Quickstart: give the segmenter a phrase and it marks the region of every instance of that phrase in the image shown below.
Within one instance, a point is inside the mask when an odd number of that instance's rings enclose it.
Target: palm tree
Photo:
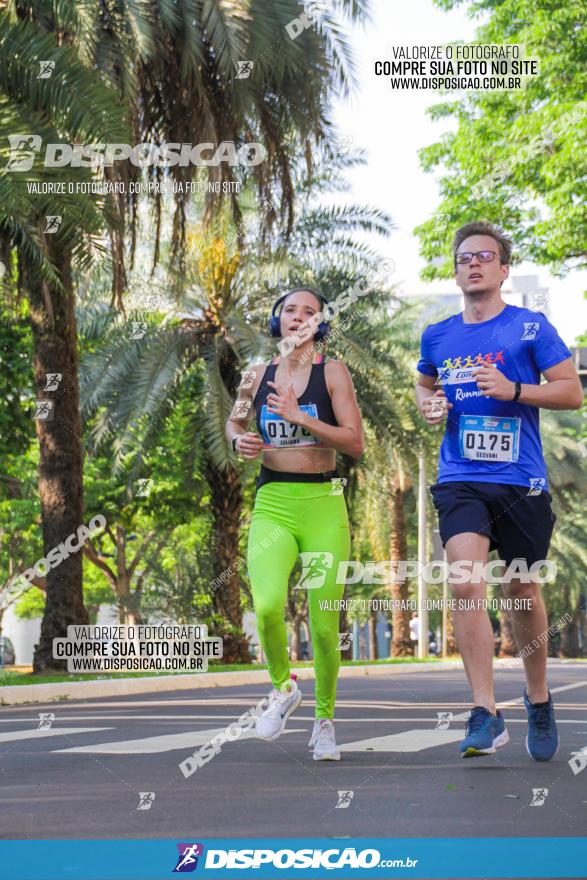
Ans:
[[[351,65],[349,50],[329,15],[294,41],[288,37],[285,25],[301,11],[294,0],[268,1],[235,0],[229,6],[217,0],[181,6],[170,0],[138,4],[117,0],[103,4],[55,4],[49,9],[43,0],[13,0],[0,20],[4,53],[0,83],[10,102],[4,105],[4,128],[13,131],[15,118],[41,136],[44,143],[59,142],[65,133],[72,143],[193,143],[233,141],[240,148],[261,141],[267,153],[267,160],[238,175],[227,164],[206,168],[209,181],[231,184],[251,178],[262,197],[270,200],[278,189],[281,215],[290,231],[293,224],[293,193],[285,134],[298,131],[311,155],[310,139],[322,140],[328,127],[326,101],[332,87],[348,88]],[[124,236],[126,218],[130,214],[130,253],[134,259],[137,229],[138,197],[121,195],[106,202],[108,217],[98,219],[91,199],[30,204],[22,187],[8,187],[12,199],[3,200],[2,240],[19,250],[21,285],[28,290],[37,356],[34,372],[40,397],[46,372],[61,372],[67,379],[59,400],[59,421],[37,426],[41,452],[41,488],[45,546],[47,550],[66,538],[83,520],[81,431],[79,421],[72,266],[81,249],[79,242],[72,248],[67,232],[107,227],[112,255],[112,302],[121,307],[125,283]],[[81,592],[81,556],[73,555],[52,574],[41,634],[33,669],[55,666],[51,653],[52,637],[64,634],[66,623],[86,621]],[[166,171],[181,188],[176,193],[170,253],[180,288],[186,249],[187,185],[197,173],[192,165],[176,165]],[[142,171],[128,161],[103,171],[108,182],[137,183]],[[48,239],[38,220],[64,206],[61,234]],[[155,241],[153,264],[159,262],[162,198],[158,190],[154,197]],[[340,1],[335,7],[357,20],[365,16],[365,4],[359,0]],[[40,82],[31,75],[41,62],[55,62],[58,75]],[[254,76],[238,79],[234,73],[241,60],[254,60]],[[213,192],[206,200],[206,217],[212,216],[223,200]],[[233,189],[229,199],[235,222],[240,219],[239,198]],[[149,178],[162,182],[163,168],[150,166]],[[275,212],[266,218],[268,226],[277,220]],[[14,108],[24,98],[26,111]],[[121,99],[107,91],[113,85]]]
[[[217,575],[229,571],[223,589],[214,594],[217,607],[234,629],[242,627],[242,605],[239,573],[232,570],[232,564],[238,556],[242,501],[241,476],[225,440],[224,427],[240,378],[240,371],[251,361],[268,353],[268,342],[261,328],[265,324],[268,307],[283,287],[302,277],[325,288],[333,297],[356,282],[356,268],[360,255],[368,269],[378,265],[375,253],[356,243],[353,251],[353,234],[361,230],[389,231],[390,219],[377,210],[353,206],[342,209],[321,209],[329,218],[328,225],[307,199],[300,207],[300,218],[285,254],[285,231],[265,253],[257,254],[260,217],[256,213],[246,228],[251,247],[234,248],[228,245],[230,229],[223,217],[193,228],[186,237],[185,298],[141,340],[129,343],[122,320],[112,322],[99,350],[85,358],[82,397],[84,418],[93,420],[92,435],[97,443],[116,435],[121,455],[133,423],[144,424],[143,449],[156,438],[190,370],[197,361],[206,367],[205,407],[194,413],[193,436],[202,450],[202,469],[210,490]],[[376,402],[381,395],[376,386],[376,359],[365,359],[367,326],[340,335],[333,349],[361,374],[359,381],[370,388],[372,414],[385,422],[385,407],[390,405],[390,395]],[[319,245],[331,253],[330,263],[319,261],[323,274],[316,276],[312,266]],[[226,652],[249,658],[244,640],[235,646],[233,638]],[[345,159],[333,157],[331,175],[343,168]],[[314,170],[318,187],[324,170],[318,163]]]
[[[421,307],[420,303],[398,308],[390,319],[382,309],[369,315],[369,344],[374,347],[379,366],[373,385],[361,388],[360,379],[357,385],[361,407],[372,427],[373,436],[360,469],[363,492],[358,501],[364,536],[376,561],[387,559],[396,563],[409,557],[407,505],[413,496],[414,475],[418,467],[418,455],[421,450],[429,461],[436,457],[439,437],[427,428],[419,416],[413,396],[414,366],[418,358],[417,338],[414,333]],[[392,598],[405,605],[392,612],[393,635],[390,647],[392,656],[408,656],[414,652],[409,629],[410,611],[405,606],[410,595],[409,581],[395,578],[388,586]],[[384,400],[385,416],[372,410]]]
[[[3,142],[16,133],[33,131],[42,145],[31,167],[21,171],[11,160],[0,178],[0,238],[3,260],[8,269],[4,290],[5,296],[27,295],[33,338],[36,399],[52,401],[49,417],[34,419],[40,451],[39,486],[44,555],[76,532],[83,520],[82,455],[77,372],[77,348],[72,269],[74,262],[88,267],[97,256],[104,257],[104,247],[100,237],[105,228],[116,228],[117,220],[107,199],[68,191],[68,184],[86,183],[91,179],[89,169],[68,169],[64,172],[42,166],[43,147],[60,142],[85,143],[126,140],[129,132],[114,93],[81,64],[74,51],[33,23],[18,24],[6,12],[0,16],[0,89],[4,96],[0,106],[0,130]],[[52,658],[52,638],[65,634],[67,625],[88,622],[82,599],[82,555],[73,554],[46,575],[46,610],[34,661],[34,670],[60,665]],[[46,194],[30,189],[35,184],[63,184],[66,192]],[[45,390],[48,373],[61,376],[55,395]],[[50,78],[36,78],[42,62],[53,66]]]
[[[583,427],[581,416],[573,412],[548,412],[542,416],[542,436],[545,454],[549,470],[550,491],[553,497],[553,508],[558,518],[553,537],[549,556],[557,566],[557,580],[552,584],[545,584],[543,590],[551,624],[565,613],[570,613],[572,619],[561,632],[561,652],[564,656],[573,657],[579,655],[580,631],[584,626],[584,611],[585,591],[583,573],[587,564],[587,520],[584,510],[584,500],[587,489],[587,479],[577,440]]]
[[[543,585],[543,594],[551,624],[567,611],[573,619],[561,632],[561,649],[566,656],[578,656],[578,628],[582,619],[581,596],[584,589],[583,572],[587,563],[587,534],[584,510],[584,499],[587,488],[587,480],[577,442],[581,426],[581,417],[574,412],[556,411],[541,412],[541,434],[545,457],[548,466],[550,492],[553,497],[553,509],[559,520],[554,530],[549,556],[557,567],[557,581]],[[501,652],[512,657],[517,650],[511,620],[511,612],[501,611],[500,616],[502,639]],[[564,515],[564,528],[560,526]]]
[[[239,193],[232,184],[251,183],[260,202],[279,203],[265,218],[265,229],[270,229],[280,217],[288,233],[292,231],[294,218],[294,188],[292,180],[291,134],[310,163],[314,147],[329,133],[328,102],[330,93],[347,93],[355,78],[351,52],[343,34],[341,20],[361,22],[367,18],[368,0],[335,0],[316,26],[305,30],[293,41],[285,27],[301,13],[298,0],[202,0],[185,6],[169,0],[145,0],[141,5],[124,0],[112,0],[106,6],[85,7],[83,17],[65,13],[71,37],[89,65],[97,67],[120,94],[131,115],[136,143],[146,142],[183,144],[234,143],[239,148],[259,142],[266,152],[266,160],[242,170],[225,163],[207,167],[207,181],[228,185],[228,196],[221,187],[208,190],[205,201],[204,222],[213,218],[227,201],[236,224],[242,217]],[[187,239],[189,200],[184,189],[175,193],[171,243],[171,264],[178,273],[177,285],[180,289]],[[153,192],[154,237],[153,266],[158,262],[164,200],[160,191]],[[130,217],[131,260],[135,253],[138,213],[138,196],[119,206],[122,214]],[[193,165],[174,164],[166,170],[175,184],[187,184],[199,173]],[[126,161],[114,174],[127,181],[138,180],[139,171]],[[152,166],[147,175],[153,180],[162,180],[163,169]],[[247,76],[238,76],[242,61],[252,62]],[[41,0],[16,5],[22,8],[44,6]]]

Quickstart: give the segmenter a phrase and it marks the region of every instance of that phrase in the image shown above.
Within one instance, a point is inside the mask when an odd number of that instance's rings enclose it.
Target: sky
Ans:
[[[373,72],[374,61],[391,58],[391,45],[421,46],[473,39],[478,22],[467,17],[466,4],[450,12],[442,12],[429,0],[412,0],[400,3],[389,0],[372,0],[372,22],[364,28],[355,28],[350,33],[359,83],[358,88],[350,98],[335,101],[334,119],[339,135],[352,138],[352,146],[365,148],[368,152],[367,165],[347,173],[353,189],[342,200],[368,204],[384,209],[393,219],[396,229],[387,241],[379,240],[378,249],[396,262],[395,280],[405,294],[457,291],[451,281],[423,283],[418,276],[425,264],[418,254],[418,241],[412,234],[414,228],[437,211],[439,203],[438,190],[433,174],[425,174],[419,167],[417,150],[438,140],[455,123],[448,120],[432,122],[426,114],[426,108],[439,101],[434,92],[425,90],[396,91],[391,89],[387,76],[376,77]],[[512,270],[512,276],[538,276],[538,285],[549,290],[550,316],[567,345],[573,344],[577,335],[587,330],[587,300],[582,296],[587,287],[587,271],[572,273],[563,280],[556,279],[544,268],[525,263]],[[506,300],[519,305],[519,297],[507,297],[508,284],[503,289]]]

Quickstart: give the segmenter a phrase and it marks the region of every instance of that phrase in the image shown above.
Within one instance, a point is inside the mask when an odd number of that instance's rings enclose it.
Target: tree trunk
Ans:
[[[576,658],[580,656],[579,637],[579,630],[576,616],[573,616],[573,619],[562,628],[560,634],[561,638],[560,643],[560,656],[564,658]]]
[[[349,626],[346,608],[344,606],[340,615],[339,632],[344,633],[349,632]],[[352,661],[353,658],[352,641],[350,639],[348,647],[341,650],[341,661],[343,660]]]
[[[502,608],[499,615],[501,639],[500,652],[500,656],[508,657],[512,657],[516,655],[517,649],[513,629],[511,613]]]
[[[24,285],[29,297],[34,349],[34,375],[37,400],[52,401],[52,408],[47,419],[34,418],[40,448],[39,471],[39,487],[44,551],[45,555],[76,532],[83,522],[83,460],[79,406],[78,357],[73,285],[69,255],[54,252],[51,256],[58,269],[65,289],[64,293],[49,288],[35,267],[24,265]],[[82,581],[82,554],[78,549],[46,573],[46,601],[39,642],[34,649],[33,672],[38,673],[51,669],[66,670],[66,662],[52,658],[52,642],[54,638],[67,636],[67,625],[88,624],[88,616],[83,604]],[[55,391],[45,390],[48,372],[62,374]]]
[[[126,529],[121,525],[117,523],[115,533],[116,588],[115,586],[118,609],[119,624],[126,624],[128,621],[128,614],[130,594],[130,579],[127,573],[126,558]]]
[[[585,596],[580,594],[577,609],[577,616],[579,639],[582,656],[587,656],[587,627],[586,625],[587,617],[585,609]]]
[[[293,621],[293,636],[292,655],[291,659],[297,662],[301,660],[301,634],[300,632],[302,620],[302,616],[296,616]]]
[[[359,630],[359,659],[363,660],[367,659],[366,654],[366,646],[365,631],[364,624],[361,624]]]
[[[229,626],[222,634],[224,648],[223,659],[224,663],[250,662],[247,639],[242,632],[243,614],[242,609],[239,571],[234,569],[234,563],[239,557],[239,528],[242,503],[242,492],[238,470],[231,466],[223,470],[218,469],[208,458],[205,467],[205,476],[211,492],[211,507],[213,519],[213,537],[215,564],[217,576],[226,571],[230,571],[230,576],[224,582],[221,588],[215,591],[214,598],[217,609],[226,619]]]
[[[116,592],[118,608],[119,624],[134,625],[142,623],[142,615],[140,607],[140,600],[141,596],[140,592],[131,590],[131,577],[126,570],[118,573],[116,581]]]
[[[571,592],[569,584],[565,583],[562,587],[563,611],[573,619],[563,627],[560,632],[560,639],[559,656],[566,658],[574,658],[579,656],[579,636],[577,622],[579,610],[579,606],[573,609]]]
[[[140,604],[142,593],[140,589],[130,590],[133,576],[133,567],[127,565],[126,549],[127,545],[127,529],[123,526],[117,523],[115,533],[116,584],[115,589],[118,607],[119,624],[136,625],[142,623]]]
[[[376,627],[377,625],[377,611],[371,611],[369,617],[369,647],[370,645],[369,654],[369,659],[377,660],[379,656],[378,651]]]
[[[408,552],[404,506],[407,491],[401,487],[400,480],[390,479],[388,487],[388,508],[390,524],[390,552],[389,557],[392,563],[407,559]],[[392,631],[391,657],[413,656],[414,644],[411,640],[409,624],[411,614],[407,604],[409,597],[408,581],[400,582],[396,580],[390,584],[392,599],[401,601],[404,605],[403,609],[394,609],[392,613]],[[397,571],[397,564],[392,568]]]
[[[93,605],[86,605],[86,607],[90,624],[92,625],[96,624],[97,619],[99,614],[100,604],[95,604]]]

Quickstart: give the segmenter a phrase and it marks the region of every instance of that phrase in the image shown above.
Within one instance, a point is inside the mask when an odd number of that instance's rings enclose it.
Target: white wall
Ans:
[[[2,635],[7,637],[12,641],[15,651],[15,665],[32,665],[35,645],[39,641],[41,625],[41,616],[30,620],[22,620],[17,618],[12,607],[6,611],[3,620]],[[97,624],[110,624],[117,623],[116,605],[101,605],[97,617]]]
[[[34,646],[39,641],[41,622],[41,617],[30,620],[22,620],[16,617],[12,606],[6,612],[3,618],[2,635],[7,637],[12,641],[15,651],[15,665],[32,665]]]

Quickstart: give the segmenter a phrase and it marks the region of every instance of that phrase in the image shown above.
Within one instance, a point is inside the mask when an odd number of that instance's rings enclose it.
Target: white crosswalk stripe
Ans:
[[[451,728],[444,730],[434,728],[437,711],[460,707],[463,703],[422,703],[406,701],[387,702],[376,700],[360,701],[350,700],[337,703],[337,708],[363,708],[366,714],[357,718],[337,718],[336,722],[342,732],[348,724],[378,724],[417,723],[428,726],[338,744],[342,752],[367,751],[409,753],[445,745],[458,741],[463,737],[462,721],[469,717],[469,710],[452,715]],[[241,703],[250,705],[250,700],[213,698],[205,700],[120,701],[80,706],[78,711],[87,711],[90,707],[122,710],[150,708],[154,714],[108,714],[62,715],[60,722],[91,720],[115,722],[128,721],[150,721],[182,724],[191,723],[196,726],[206,721],[235,721],[231,714],[177,714],[161,711],[168,707],[206,706],[212,711]],[[162,753],[182,749],[194,749],[225,730],[224,726],[116,741],[108,741],[87,745],[78,745],[63,749],[51,749],[54,754],[79,753],[121,755]],[[45,730],[33,729],[0,732],[0,743],[108,731],[116,731],[116,727],[61,727],[55,725]],[[497,704],[506,711],[507,723],[526,724],[521,697]],[[296,722],[309,725],[307,727],[286,729],[284,734],[307,733],[311,728],[313,700],[308,701],[309,716],[296,717]],[[584,687],[587,680],[550,689],[552,694]],[[557,706],[557,711],[586,709],[585,704],[574,703]],[[376,710],[387,708],[390,714],[379,718],[369,717],[369,709]],[[37,719],[21,717],[1,719],[6,723],[25,723]],[[587,724],[585,720],[561,719],[559,713],[558,724]],[[522,710],[523,718],[507,717],[507,712]],[[255,739],[254,731],[248,731],[239,739]],[[422,710],[422,716],[413,715],[414,710]]]
[[[0,734],[0,743],[21,740],[32,740],[49,737],[62,736],[72,736],[76,734],[102,731],[115,729],[111,727],[95,727],[75,728],[71,727],[67,728],[53,727],[45,729],[30,729],[4,732]]]
[[[360,740],[339,745],[340,751],[349,752],[362,751],[395,752],[399,753],[416,752],[426,749],[441,746],[461,740],[463,736],[462,730],[438,730],[434,729],[430,730],[414,729],[400,733]]]
[[[115,742],[108,742],[56,750],[52,750],[61,754],[66,753],[123,754],[152,754],[182,749],[192,749],[207,742],[214,736],[223,732],[226,728],[216,728],[204,730],[142,738]],[[253,731],[248,731],[238,738],[240,740],[256,738]],[[284,735],[294,733],[305,732],[304,729],[286,729]]]

